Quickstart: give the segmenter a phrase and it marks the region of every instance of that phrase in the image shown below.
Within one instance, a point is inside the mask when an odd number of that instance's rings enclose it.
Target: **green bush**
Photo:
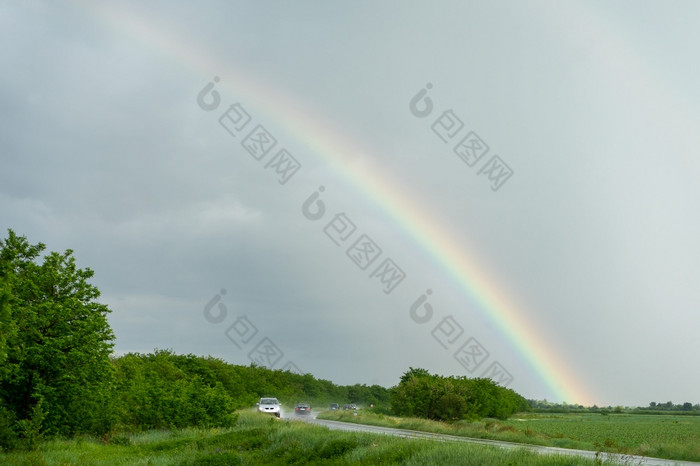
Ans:
[[[16,446],[17,440],[17,435],[13,427],[14,421],[14,417],[12,413],[4,407],[0,406],[0,452],[10,450]]]
[[[42,438],[42,429],[44,420],[46,416],[46,412],[43,407],[43,400],[40,398],[38,402],[33,406],[30,418],[20,420],[16,423],[18,435],[22,447],[28,449],[33,449]]]
[[[391,403],[392,411],[399,416],[418,417],[441,420],[455,420],[468,418],[489,417],[504,419],[520,410],[528,403],[523,397],[512,390],[501,386],[489,379],[481,378],[471,379],[464,377],[446,377],[429,374],[426,370],[412,368],[401,377],[400,384],[391,391]]]
[[[467,404],[465,398],[454,393],[447,393],[438,399],[434,413],[434,417],[439,420],[449,421],[462,419],[466,413],[467,409]]]
[[[330,438],[321,448],[318,453],[318,456],[323,459],[329,459],[339,457],[352,450],[357,447],[358,443],[355,439],[349,438]]]

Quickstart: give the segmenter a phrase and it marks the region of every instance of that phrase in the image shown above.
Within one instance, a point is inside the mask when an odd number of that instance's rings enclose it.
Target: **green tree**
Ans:
[[[450,390],[445,386],[444,379],[436,375],[432,375],[422,369],[416,370],[412,368],[402,377],[398,386],[394,389],[391,404],[392,411],[398,415],[403,416],[411,416],[427,418],[434,418],[438,400]]]
[[[109,411],[112,370],[109,359],[114,337],[106,317],[109,311],[106,305],[98,303],[99,290],[87,281],[93,277],[93,270],[77,268],[72,249],[63,253],[51,252],[41,257],[45,244],[31,245],[26,239],[9,230],[7,239],[0,242],[0,326],[11,329],[0,342],[0,358],[4,359],[4,371],[0,372],[0,397],[17,422],[17,426],[30,426],[34,436],[38,431],[69,435],[78,432],[103,432],[109,429],[113,420]]]
[[[430,376],[428,370],[421,368],[417,368],[409,367],[409,370],[402,375],[400,379],[400,383],[404,383],[409,381],[412,377]]]
[[[9,368],[7,364],[8,352],[8,342],[16,333],[16,326],[12,320],[9,306],[10,294],[6,279],[0,266],[0,380],[2,380],[9,374]]]
[[[519,411],[530,409],[527,400],[512,390],[498,385],[490,379],[482,378],[471,379],[464,377],[447,377],[429,374],[426,370],[410,368],[401,378],[399,384],[391,390],[391,407],[393,412],[400,416],[413,416],[434,419],[450,420],[475,417],[490,417],[505,418]]]
[[[206,427],[231,425],[235,420],[236,401],[211,369],[213,358],[204,358],[191,355],[183,356],[174,354],[169,350],[157,350],[152,354],[128,354],[117,358],[113,358],[112,362],[116,370],[116,397],[119,401],[119,421],[121,427],[135,430],[195,426]]]
[[[438,419],[448,421],[462,419],[467,411],[467,404],[465,398],[455,393],[447,393],[438,399],[435,411],[435,417]]]

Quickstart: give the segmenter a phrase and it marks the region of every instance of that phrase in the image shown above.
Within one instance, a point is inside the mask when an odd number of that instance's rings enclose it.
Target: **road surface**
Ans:
[[[282,419],[298,419],[334,430],[391,435],[405,438],[422,439],[437,441],[454,441],[485,445],[504,449],[523,448],[541,454],[575,456],[596,459],[596,452],[584,450],[566,449],[562,448],[523,444],[493,440],[469,438],[444,434],[440,434],[392,428],[317,419],[318,412],[313,412],[307,416],[298,416],[292,412],[283,414]],[[689,462],[611,453],[599,453],[598,458],[626,465],[655,466],[668,466],[677,465],[682,466],[699,465],[699,462]]]

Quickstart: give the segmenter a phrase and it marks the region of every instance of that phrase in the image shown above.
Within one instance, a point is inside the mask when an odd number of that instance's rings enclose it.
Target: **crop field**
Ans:
[[[366,411],[359,412],[357,416],[345,413],[322,413],[319,418],[449,434],[477,438],[483,438],[530,444],[628,454],[691,461],[700,461],[700,416],[616,414],[548,414],[528,413],[516,415],[508,420],[487,419],[478,421],[461,421],[450,423],[411,418],[400,418],[375,414]]]
[[[616,414],[603,415],[597,414],[530,414],[499,422],[503,424],[540,437],[554,439],[569,439],[591,444],[597,449],[642,455],[696,461],[700,461],[700,416],[656,415]]]

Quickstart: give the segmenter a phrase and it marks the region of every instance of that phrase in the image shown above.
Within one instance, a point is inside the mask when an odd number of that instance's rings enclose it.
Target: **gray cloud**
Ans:
[[[259,331],[250,346],[267,336],[298,368],[338,382],[394,384],[409,365],[447,374],[481,375],[488,364],[498,361],[513,375],[512,387],[532,398],[584,395],[597,404],[645,404],[651,401],[695,402],[700,379],[693,367],[697,350],[698,225],[692,204],[697,191],[697,67],[683,52],[698,36],[688,20],[696,6],[690,3],[628,5],[622,2],[560,5],[534,1],[522,4],[357,2],[351,4],[214,2],[196,6],[184,3],[57,4],[38,2],[0,6],[0,159],[0,229],[10,228],[54,250],[74,249],[81,265],[93,268],[117,336],[117,352],[171,348],[248,364],[251,347],[237,348],[225,332],[245,314]],[[409,223],[386,201],[393,194],[422,220],[458,240],[458,253],[467,255],[476,278],[486,280],[496,295],[506,297],[548,354],[556,354],[582,384],[574,387],[567,373],[552,371],[565,391],[558,392],[535,370],[543,361],[531,361],[503,330],[491,307],[468,294],[430,248],[444,246],[439,237],[415,237],[427,227]],[[217,121],[226,107],[238,101],[259,125],[264,125],[303,167],[287,184],[280,184],[273,170],[252,157]],[[495,193],[478,166],[469,168],[431,129],[432,122],[449,109],[488,144],[516,173]],[[393,293],[385,295],[371,268],[362,270],[323,233],[333,215],[343,212],[357,225],[356,237],[367,233],[407,274]],[[439,320],[450,314],[464,328],[458,344],[473,336],[490,352],[489,361],[470,374],[430,335]],[[220,77],[221,108],[209,113],[197,106],[196,95],[215,75]],[[435,112],[424,120],[410,114],[408,102],[428,81]],[[435,316],[428,325],[415,324],[408,308],[430,287]],[[301,204],[322,184],[327,213],[319,222],[302,216]],[[202,308],[223,288],[227,317],[219,324],[206,321]]]

